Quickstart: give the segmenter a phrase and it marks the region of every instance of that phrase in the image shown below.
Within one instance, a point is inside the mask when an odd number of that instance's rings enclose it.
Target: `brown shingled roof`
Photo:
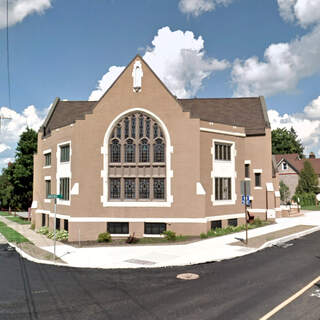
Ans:
[[[244,127],[247,135],[256,135],[265,134],[265,128],[270,126],[266,112],[263,98],[257,97],[250,98],[212,98],[190,99],[178,99],[184,111],[190,112],[192,118],[198,118],[202,120],[218,123],[237,126]]]
[[[52,130],[63,127],[69,125],[73,123],[77,120],[83,120],[86,113],[91,113],[93,109],[97,102],[98,101],[62,101],[58,99],[56,105],[51,108],[54,108],[51,113],[49,113],[48,117],[45,122],[44,127],[45,125],[45,131],[44,135],[50,134]]]

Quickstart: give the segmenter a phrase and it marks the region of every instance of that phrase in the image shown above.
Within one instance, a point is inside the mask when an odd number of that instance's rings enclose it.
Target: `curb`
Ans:
[[[286,242],[299,238],[317,231],[320,231],[320,226],[316,226],[316,227],[306,230],[296,233],[285,236],[284,237],[271,240],[263,244],[258,250],[261,250],[265,248],[270,247],[274,245],[282,242]]]

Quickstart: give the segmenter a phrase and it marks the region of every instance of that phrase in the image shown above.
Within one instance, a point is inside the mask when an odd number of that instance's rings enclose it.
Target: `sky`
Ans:
[[[9,0],[9,60],[11,101],[8,93],[6,9],[6,0],[0,0],[0,114],[12,120],[3,120],[0,135],[0,169],[14,159],[16,144],[26,125],[38,131],[55,97],[68,100],[98,100],[136,54],[140,54],[172,92],[179,98],[265,96],[272,129],[279,127],[294,128],[305,147],[305,155],[312,151],[320,158],[320,0],[314,0],[97,0]]]

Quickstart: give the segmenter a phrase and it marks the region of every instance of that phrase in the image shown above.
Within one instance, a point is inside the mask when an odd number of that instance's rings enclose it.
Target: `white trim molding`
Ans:
[[[52,152],[52,150],[50,149],[46,149],[48,150],[44,150],[43,153],[44,155]]]
[[[205,195],[206,193],[206,192],[201,183],[202,182],[197,182],[196,185],[196,194],[199,195]]]
[[[246,137],[246,134],[244,133],[228,131],[215,129],[200,127],[200,131],[205,132],[215,133],[219,134],[235,136],[242,137]]]
[[[121,113],[113,119],[106,131],[101,149],[101,152],[103,156],[103,169],[101,172],[103,188],[103,193],[101,197],[101,202],[104,207],[171,207],[173,200],[173,196],[171,192],[172,179],[173,175],[173,171],[171,168],[171,153],[173,153],[173,146],[171,145],[171,141],[168,129],[164,123],[157,115],[150,111],[144,108],[131,108]],[[154,118],[159,124],[163,130],[165,138],[166,144],[166,201],[135,202],[113,201],[109,201],[108,196],[108,156],[109,150],[108,146],[109,138],[113,128],[118,121],[125,115],[134,112],[142,112],[147,114]]]
[[[264,171],[261,169],[253,169],[253,173],[261,173]]]
[[[251,160],[246,160],[245,159],[244,164],[249,164],[250,165],[251,164]]]

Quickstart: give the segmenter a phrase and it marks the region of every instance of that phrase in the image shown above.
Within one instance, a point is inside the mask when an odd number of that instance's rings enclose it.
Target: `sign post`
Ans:
[[[245,213],[246,231],[246,238],[245,242],[247,246],[248,242],[248,222],[247,207],[250,201],[250,181],[244,180],[240,183],[242,198],[242,204],[246,205],[245,206]]]
[[[49,194],[48,197],[48,199],[54,199],[54,262],[56,259],[56,209],[57,199],[62,199],[62,195],[60,194]]]

